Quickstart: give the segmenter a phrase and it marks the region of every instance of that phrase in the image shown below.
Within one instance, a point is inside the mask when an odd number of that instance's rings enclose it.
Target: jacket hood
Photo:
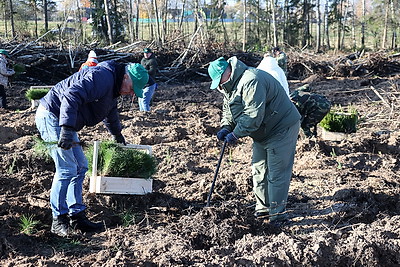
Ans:
[[[262,61],[260,63],[257,68],[269,72],[266,70],[278,70],[276,69],[280,68],[275,58],[268,56],[269,57],[264,57]]]

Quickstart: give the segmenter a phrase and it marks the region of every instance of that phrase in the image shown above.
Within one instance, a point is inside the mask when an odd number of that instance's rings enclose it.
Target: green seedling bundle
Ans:
[[[100,143],[98,154],[98,160],[97,171],[99,176],[122,177],[148,178],[156,172],[156,161],[153,156],[141,151],[134,149],[130,149],[122,147],[114,142],[110,141],[105,141]],[[87,149],[86,153],[89,163],[89,173],[92,173],[93,163],[93,144]]]
[[[32,88],[28,90],[27,91],[25,95],[28,100],[38,100],[45,96],[48,93],[49,89],[47,88]]]
[[[319,124],[324,129],[331,132],[352,133],[356,132],[356,128],[358,121],[358,111],[354,108],[350,108],[346,110],[339,106],[334,106],[331,110],[323,119]]]

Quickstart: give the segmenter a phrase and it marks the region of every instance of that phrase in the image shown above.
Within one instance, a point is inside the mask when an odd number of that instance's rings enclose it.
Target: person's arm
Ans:
[[[153,78],[156,74],[158,69],[158,65],[156,59],[154,58],[152,58],[149,63],[148,66],[148,70],[147,68],[149,75],[151,75]]]
[[[220,122],[221,128],[224,128],[230,131],[230,132],[234,129],[235,125],[232,118],[232,115],[229,108],[229,101],[225,95],[224,94],[224,99],[223,106],[221,124]]]
[[[243,105],[243,110],[241,114],[237,120],[236,119],[237,123],[233,132],[237,138],[248,136],[252,133],[258,130],[262,123],[264,119],[265,113],[265,97],[267,94],[267,85],[262,84],[255,79],[253,79],[243,84],[241,89]]]
[[[11,69],[8,69],[6,63],[6,61],[5,60],[1,60],[0,63],[0,74],[4,76],[8,76],[7,77],[11,76],[15,74],[15,71]]]
[[[115,136],[117,136],[121,134],[122,126],[120,122],[119,115],[117,107],[117,102],[116,100],[112,108],[106,118],[103,121],[104,124],[112,135]]]

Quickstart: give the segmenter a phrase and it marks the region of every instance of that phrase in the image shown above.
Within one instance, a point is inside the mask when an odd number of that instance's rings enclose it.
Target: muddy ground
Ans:
[[[386,77],[351,78],[318,76],[313,78],[313,91],[327,96],[334,104],[355,107],[360,115],[359,130],[341,141],[328,141],[321,138],[309,139],[299,136],[288,205],[290,223],[281,229],[271,227],[266,220],[256,220],[253,215],[254,202],[251,173],[251,140],[247,138],[240,140],[239,144],[226,150],[219,172],[210,208],[204,207],[218,161],[221,145],[215,137],[221,116],[222,96],[208,89],[210,82],[187,82],[183,84],[160,83],[150,114],[139,113],[136,100],[131,108],[126,100],[120,104],[123,133],[129,143],[151,145],[159,163],[157,172],[154,176],[153,193],[142,196],[88,194],[89,178],[84,184],[84,200],[88,207],[88,216],[95,221],[104,221],[107,228],[104,233],[76,234],[65,240],[50,234],[51,214],[48,202],[50,187],[54,170],[53,164],[34,153],[32,136],[38,136],[34,123],[34,112],[23,95],[27,88],[26,83],[14,82],[12,89],[8,91],[11,110],[0,110],[0,265],[5,266],[142,266],[400,266],[399,142],[399,76],[394,75]],[[103,124],[80,131],[81,140],[88,142],[111,139]],[[22,216],[31,217],[38,222],[32,233],[23,233],[20,225]],[[291,90],[303,84],[300,80],[290,80]]]

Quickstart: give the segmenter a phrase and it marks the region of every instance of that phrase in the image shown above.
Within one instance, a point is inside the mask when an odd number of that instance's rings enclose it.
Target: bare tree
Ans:
[[[14,17],[13,15],[14,13],[13,4],[12,0],[9,0],[9,5],[10,15],[11,29],[12,33],[12,37],[15,38],[16,36],[14,21]]]
[[[104,0],[105,14],[107,25],[107,30],[109,42],[110,45],[113,44],[114,41],[113,40],[112,29],[109,10],[108,0]]]
[[[44,22],[45,32],[48,32],[49,28],[48,23],[49,18],[48,17],[48,2],[47,0],[43,0],[43,6]]]
[[[385,49],[386,45],[388,29],[389,10],[390,4],[390,0],[384,0],[386,1],[385,6],[385,14],[383,30],[382,35],[382,39],[381,48],[384,49]]]
[[[154,10],[154,14],[156,26],[156,40],[157,44],[160,44],[161,42],[161,32],[159,20],[160,17],[158,7],[157,0],[153,0]]]
[[[278,43],[277,33],[276,20],[276,5],[275,0],[271,0],[270,2],[270,6],[272,14],[272,26],[273,42],[273,46],[276,47]]]
[[[316,39],[315,52],[320,52],[321,48],[321,17],[320,4],[320,0],[317,0],[316,5],[316,16],[317,22],[316,35]]]
[[[396,17],[395,12],[394,1],[391,1],[391,19],[393,26],[391,42],[391,47],[392,49],[397,48],[397,36],[398,22],[396,22]]]
[[[325,5],[324,20],[324,28],[325,36],[324,34],[326,41],[326,45],[327,49],[330,49],[330,45],[329,28],[329,4],[327,0]]]
[[[140,0],[137,0],[136,5],[137,5],[136,12],[136,28],[135,26],[136,30],[135,32],[136,36],[136,39],[139,39],[139,24],[140,8]]]
[[[247,26],[246,20],[247,14],[246,0],[243,0],[243,31],[242,46],[242,50],[245,51],[246,49],[246,44],[247,28],[246,30]]]
[[[365,11],[366,6],[364,5],[366,5],[365,0],[360,1],[362,2],[362,10],[361,27],[361,45],[364,49],[365,45],[365,17],[366,9]]]

